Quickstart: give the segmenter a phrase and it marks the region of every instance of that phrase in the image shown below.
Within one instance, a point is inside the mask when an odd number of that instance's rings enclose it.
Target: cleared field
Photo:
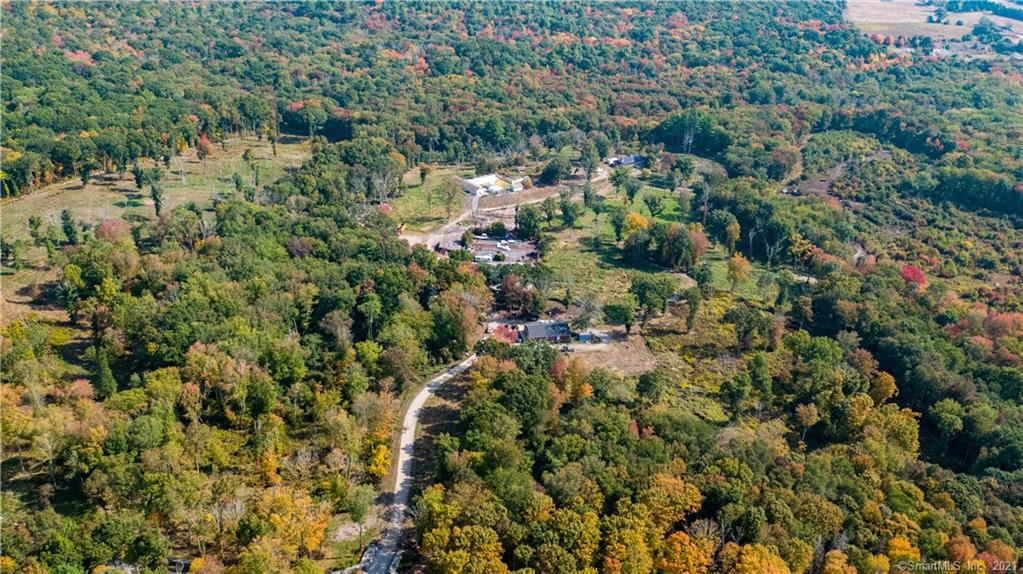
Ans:
[[[926,19],[934,13],[933,7],[916,5],[915,0],[852,0],[846,4],[845,18],[867,32],[873,33],[897,35],[926,35],[936,38],[960,38],[966,31],[959,27],[928,23]]]
[[[986,18],[992,21],[997,25],[1011,28],[1011,35],[1018,39],[1023,39],[1023,22],[1001,16],[988,13],[972,12],[968,13],[950,13],[947,18],[954,23],[961,20],[965,28],[971,30],[982,18]]]
[[[759,263],[751,262],[751,273],[749,279],[736,285],[734,295],[753,301],[769,302],[777,297],[778,289],[774,275]],[[709,265],[712,272],[712,284],[717,292],[731,292],[731,285],[728,279],[728,255],[723,246],[717,245],[708,252],[701,261]]]
[[[657,364],[655,357],[651,352],[642,336],[636,333],[611,343],[590,345],[582,344],[571,345],[572,352],[564,355],[570,358],[576,356],[583,358],[590,367],[597,368],[604,368],[625,375],[637,375],[652,370]],[[616,329],[620,333],[624,335],[623,329]]]
[[[277,156],[273,155],[270,143],[252,138],[230,139],[223,148],[216,144],[205,161],[199,160],[194,149],[173,159],[169,168],[161,166],[165,173],[163,180],[165,210],[190,201],[206,206],[214,196],[234,190],[233,174],[237,173],[251,186],[257,169],[262,184],[278,179],[289,167],[296,167],[309,157],[309,142],[289,137],[277,145]],[[141,192],[136,188],[130,171],[124,174],[108,173],[97,175],[85,186],[78,180],[51,185],[22,196],[6,199],[0,205],[0,228],[5,238],[24,239],[30,237],[27,222],[30,215],[39,215],[45,224],[59,225],[60,211],[68,208],[80,222],[96,223],[108,218],[151,217],[154,213],[148,189]],[[252,149],[251,165],[242,158],[246,149]]]
[[[666,273],[667,269],[651,264],[639,264],[623,259],[620,247],[615,244],[614,232],[608,216],[604,213],[597,218],[592,211],[587,210],[574,227],[569,229],[559,227],[557,223],[548,230],[552,232],[555,243],[545,261],[558,279],[552,294],[556,298],[561,297],[568,287],[576,294],[588,294],[597,298],[602,303],[627,293],[630,285],[630,275],[637,272]],[[668,191],[649,187],[641,191],[631,206],[634,210],[650,216],[649,210],[641,199],[645,194],[664,196],[664,210],[657,218],[669,222],[679,222],[679,203]],[[719,256],[714,259],[716,276],[721,272],[716,284],[722,290],[727,289],[725,261]],[[622,205],[625,199],[611,195],[605,198],[608,205]],[[680,288],[688,287],[690,280],[679,274]],[[601,239],[599,243],[592,239],[598,233]]]
[[[625,294],[630,286],[629,268],[617,260],[617,248],[613,246],[595,246],[590,239],[594,224],[593,214],[588,213],[580,220],[579,229],[564,230],[555,234],[555,244],[547,258],[546,263],[558,279],[559,285],[552,294],[556,297],[563,296],[565,288],[570,288],[574,293],[593,296],[603,302]],[[613,242],[613,233],[603,217],[601,219],[602,235]]]
[[[0,274],[0,327],[32,313],[40,320],[58,322],[66,320],[68,314],[57,303],[53,287],[60,276],[60,270],[40,262],[16,271],[6,268]],[[27,254],[34,259],[45,258],[45,252],[41,249]]]
[[[403,178],[406,187],[402,196],[394,199],[391,203],[394,216],[410,230],[421,231],[435,228],[447,222],[450,216],[460,214],[468,202],[468,196],[460,189],[449,207],[441,189],[444,184],[456,176],[466,177],[472,174],[472,167],[442,166],[427,176],[425,186],[422,182],[419,169],[415,168],[406,173]]]
[[[1023,23],[1003,17],[978,12],[962,13],[948,13],[946,19],[951,23],[947,24],[927,22],[928,16],[934,15],[935,7],[918,5],[915,0],[849,0],[844,17],[865,32],[895,36],[928,36],[936,40],[958,40],[971,31],[972,27],[984,16],[1000,25],[1010,26],[1017,37],[1023,35]],[[956,25],[961,21],[963,25]]]
[[[216,145],[204,162],[198,159],[195,150],[189,150],[182,156],[173,159],[163,179],[165,211],[188,201],[206,207],[214,196],[234,190],[233,174],[238,173],[250,186],[258,170],[260,182],[267,183],[279,178],[288,169],[300,165],[310,154],[308,142],[294,138],[279,142],[274,156],[270,143],[252,138],[229,140],[223,147]],[[109,218],[148,218],[154,215],[151,199],[147,189],[144,194],[137,189],[130,173],[122,175],[101,173],[84,186],[77,180],[51,185],[22,196],[7,199],[0,203],[0,230],[6,240],[29,240],[28,218],[37,214],[45,224],[59,226],[61,210],[68,208],[80,222],[94,224]],[[25,250],[23,255],[26,265],[20,270],[4,268],[0,274],[0,326],[33,312],[45,320],[64,321],[67,314],[55,303],[52,287],[60,272],[46,264],[46,253],[43,248],[33,247]],[[242,158],[246,149],[251,149],[252,158],[250,163]]]
[[[675,223],[682,221],[683,217],[688,214],[689,205],[682,202],[680,197],[691,197],[692,192],[687,189],[680,190],[672,193],[668,190],[647,186],[641,190],[631,204],[631,210],[636,211],[649,217],[659,219],[663,221]],[[661,202],[661,210],[655,214],[651,212],[646,198],[650,196],[660,198]]]

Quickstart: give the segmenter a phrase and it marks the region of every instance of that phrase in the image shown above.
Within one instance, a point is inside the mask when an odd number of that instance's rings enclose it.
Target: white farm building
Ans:
[[[481,196],[489,194],[494,195],[507,192],[516,192],[521,191],[527,187],[531,186],[531,182],[528,176],[516,178],[509,177],[501,174],[488,174],[469,179],[457,178],[458,183],[461,185],[463,190],[471,195]]]

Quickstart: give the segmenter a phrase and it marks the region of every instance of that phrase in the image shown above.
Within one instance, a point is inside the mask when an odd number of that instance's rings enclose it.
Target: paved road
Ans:
[[[413,449],[420,413],[427,400],[443,385],[470,367],[476,360],[476,354],[471,356],[430,381],[424,387],[413,399],[405,415],[402,426],[395,484],[392,503],[387,511],[387,524],[372,556],[364,557],[364,562],[368,560],[368,564],[363,565],[363,569],[369,574],[387,574],[399,552],[399,545],[406,516],[412,482]]]

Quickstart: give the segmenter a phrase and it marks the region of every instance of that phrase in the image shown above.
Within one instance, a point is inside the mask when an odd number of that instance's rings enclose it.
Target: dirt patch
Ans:
[[[635,334],[625,337],[623,332],[616,332],[622,339],[603,344],[575,344],[569,345],[570,352],[564,354],[569,357],[580,356],[593,368],[603,368],[626,375],[637,375],[654,369],[656,365],[656,360],[642,336]]]

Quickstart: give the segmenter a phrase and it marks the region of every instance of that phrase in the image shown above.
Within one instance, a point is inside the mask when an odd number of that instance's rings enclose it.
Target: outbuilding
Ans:
[[[471,195],[482,196],[490,194],[495,195],[507,192],[511,193],[521,191],[526,188],[531,186],[531,181],[528,176],[522,177],[512,177],[501,174],[489,174],[467,179],[457,178],[457,180],[465,192]]]

